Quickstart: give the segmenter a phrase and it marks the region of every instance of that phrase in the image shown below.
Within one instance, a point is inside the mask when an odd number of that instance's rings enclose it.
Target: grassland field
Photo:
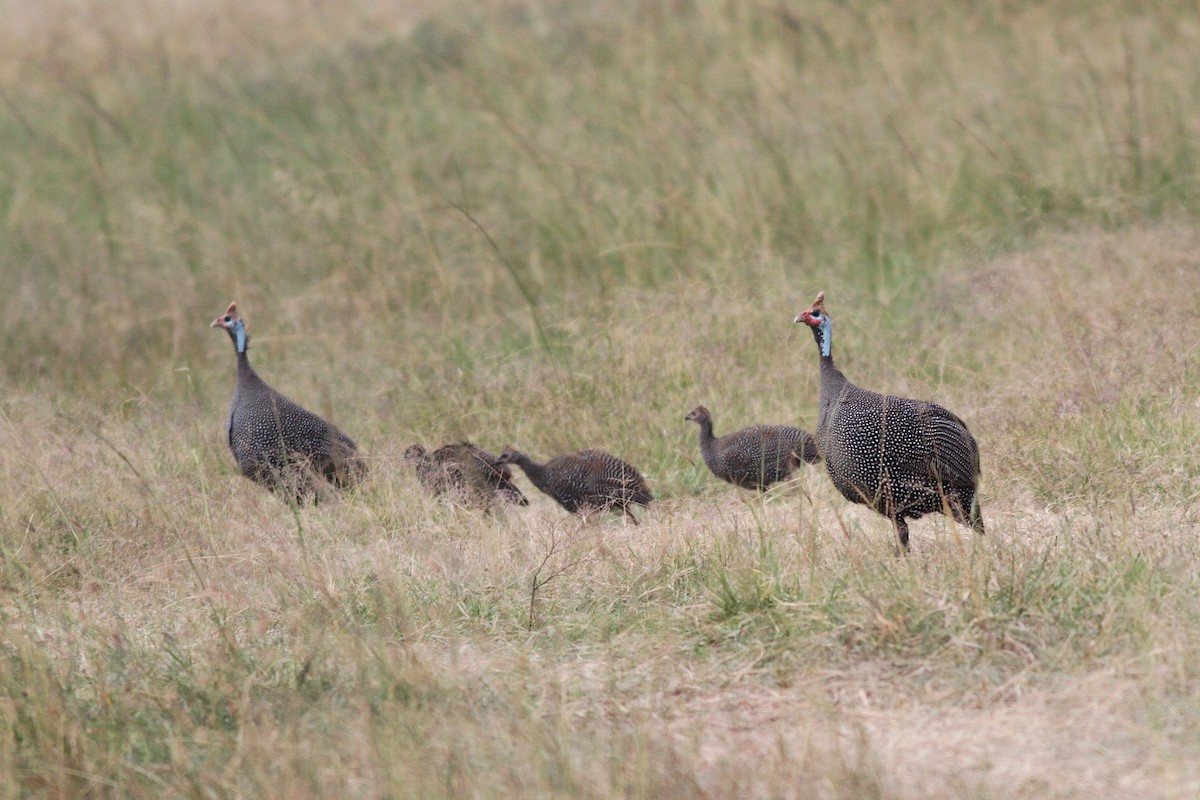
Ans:
[[[0,0],[0,798],[170,798],[1191,798],[1200,795],[1200,48],[1200,14],[1192,3],[973,2],[382,2],[183,0]],[[718,482],[702,464],[688,410],[707,404],[721,433],[757,421],[816,427],[819,364],[811,336],[791,320],[821,289],[835,318],[838,365],[862,387],[941,402],[967,420],[983,452],[983,538],[938,516],[912,524],[913,554],[895,558],[887,520],[840,497],[819,468],[761,496]],[[221,429],[235,374],[229,339],[207,324],[234,299],[248,322],[254,366],[273,386],[352,433],[371,462],[371,480],[327,504],[293,509],[239,475]],[[401,457],[407,445],[463,439],[543,456],[596,445],[641,467],[659,499],[634,527],[615,517],[582,523],[518,478],[533,504],[493,516],[425,495]]]

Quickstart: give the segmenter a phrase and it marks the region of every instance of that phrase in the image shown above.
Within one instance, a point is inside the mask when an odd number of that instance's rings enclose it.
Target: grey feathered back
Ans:
[[[248,339],[243,322],[237,314],[236,304],[231,304],[224,315],[213,321],[212,326],[226,329],[234,341],[237,360],[237,379],[226,420],[227,442],[243,474],[273,491],[281,491],[298,501],[308,496],[323,480],[343,488],[366,475],[367,467],[359,455],[356,443],[337,427],[286,398],[261,379],[250,365],[246,351]]]
[[[720,437],[714,436],[712,416],[707,408],[699,406],[686,416],[685,420],[697,422],[700,427],[699,439],[702,457],[714,475],[739,487],[761,491],[773,484],[787,479],[799,464],[819,461],[816,443],[806,431],[795,427],[779,425],[759,425],[747,427]]]

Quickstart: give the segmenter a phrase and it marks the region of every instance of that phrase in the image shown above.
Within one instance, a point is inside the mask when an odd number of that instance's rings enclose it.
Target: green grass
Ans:
[[[969,4],[472,3],[410,8],[137,2],[11,9],[0,26],[0,308],[4,312],[0,444],[0,797],[444,797],[1193,797],[1200,788],[1199,555],[1200,376],[1196,364],[1200,92],[1192,46],[1200,30],[1189,5]],[[913,523],[913,555],[895,559],[886,521],[841,499],[818,469],[761,498],[716,481],[704,468],[686,412],[704,402],[722,433],[758,421],[816,426],[817,359],[810,335],[790,322],[819,290],[826,290],[841,368],[861,386],[940,401],[968,421],[983,449],[985,538],[938,518]],[[337,501],[295,511],[238,476],[220,430],[235,371],[227,339],[207,325],[233,299],[247,318],[255,367],[275,387],[350,431],[371,461],[372,479]],[[466,437],[494,451],[512,443],[539,457],[596,445],[639,465],[660,500],[635,527],[609,517],[583,525],[525,484],[533,506],[490,517],[424,496],[400,457],[406,446]]]

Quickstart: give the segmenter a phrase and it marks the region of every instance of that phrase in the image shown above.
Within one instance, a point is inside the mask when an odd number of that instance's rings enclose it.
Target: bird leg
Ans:
[[[897,555],[905,555],[910,551],[909,538],[909,532],[906,520],[901,515],[895,515],[893,519],[897,543],[896,552]]]
[[[969,524],[978,534],[985,535],[985,526],[982,518],[981,507],[976,496],[972,501],[969,513]]]
[[[977,533],[983,535],[985,531],[981,513],[981,509],[977,497],[973,497],[969,509],[964,507],[961,496],[944,499],[945,513],[952,518],[965,526],[970,527]]]

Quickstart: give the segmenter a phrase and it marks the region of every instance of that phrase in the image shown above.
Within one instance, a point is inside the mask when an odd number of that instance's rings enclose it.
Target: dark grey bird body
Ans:
[[[543,464],[536,463],[521,451],[509,448],[502,453],[498,460],[501,465],[511,463],[520,466],[530,480],[538,489],[551,497],[568,512],[584,514],[601,509],[621,509],[637,524],[629,507],[634,504],[647,506],[654,500],[645,479],[635,467],[612,455],[592,448],[558,456]]]
[[[226,419],[226,440],[243,475],[274,491],[283,490],[297,500],[303,499],[317,487],[314,478],[323,479],[341,488],[351,484],[366,473],[366,465],[359,456],[356,443],[338,428],[317,415],[301,407],[273,389],[260,378],[249,363],[246,348],[248,339],[243,322],[236,314],[236,305],[232,304],[225,315],[214,320],[213,327],[225,327],[234,340],[237,360],[237,380]]]
[[[514,483],[511,469],[506,465],[498,463],[496,456],[468,442],[443,445],[429,454],[420,444],[411,445],[405,453],[405,459],[414,463],[420,483],[434,495],[450,494],[465,503],[482,505],[488,509],[495,501],[528,506],[528,501]]]
[[[981,470],[978,445],[963,420],[938,404],[872,392],[850,382],[834,364],[829,341],[830,327],[821,292],[812,306],[796,318],[812,327],[821,351],[819,412],[816,441],[831,480],[846,499],[869,506],[893,521],[899,545],[907,550],[909,535],[907,521],[931,513],[944,513],[983,534],[984,526],[976,495]]]
[[[761,491],[774,483],[786,480],[800,463],[812,463],[820,460],[816,444],[811,436],[803,430],[795,427],[779,425],[759,425],[747,427],[720,437],[714,435],[711,414],[705,406],[700,406],[687,415],[686,420],[697,422],[700,427],[699,440],[703,461],[716,476],[739,487]]]

